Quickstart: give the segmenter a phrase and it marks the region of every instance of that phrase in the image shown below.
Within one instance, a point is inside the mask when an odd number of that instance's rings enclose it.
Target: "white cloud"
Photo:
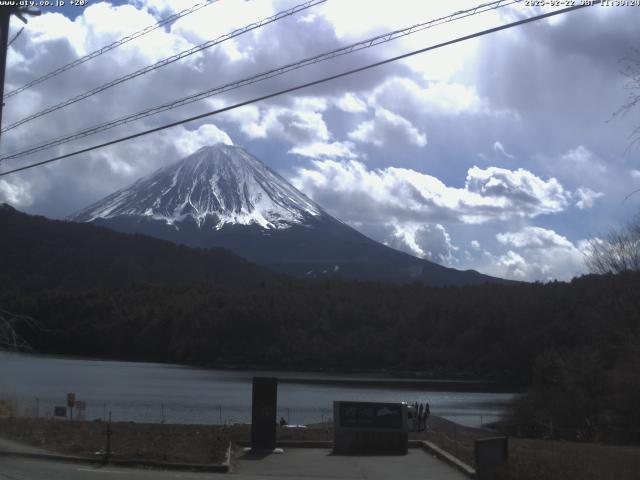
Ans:
[[[360,98],[356,95],[350,92],[348,92],[335,100],[335,105],[341,110],[350,113],[359,113],[367,111],[367,104]]]
[[[497,240],[502,244],[510,248],[507,252],[495,255],[485,250],[482,257],[473,265],[489,274],[517,280],[538,281],[567,280],[586,273],[587,269],[584,259],[584,254],[588,241],[582,240],[575,244],[552,230],[539,227],[529,226],[517,231],[500,233],[496,235]]]
[[[33,199],[30,184],[18,178],[11,178],[8,180],[0,179],[0,202],[6,202],[16,207],[21,208],[29,207],[33,203]]]
[[[516,157],[515,156],[507,152],[504,147],[500,141],[495,141],[493,145],[493,147],[494,151],[499,152],[506,157],[510,159],[514,159]]]
[[[270,106],[262,107],[255,105],[248,105],[241,108],[224,113],[221,118],[238,126],[241,132],[250,139],[262,139],[267,140],[282,139],[294,145],[293,153],[299,153],[303,155],[307,152],[323,151],[327,154],[331,149],[335,152],[342,147],[346,153],[346,148],[337,143],[331,147],[331,134],[323,117],[323,113],[328,107],[328,101],[319,97],[300,97],[292,99],[290,107],[278,106]],[[215,108],[219,108],[218,104]]]
[[[454,259],[453,254],[458,248],[453,245],[449,234],[445,228],[440,224],[431,225],[407,222],[401,223],[390,224],[390,232],[384,240],[384,243],[392,247],[418,257],[430,260],[443,265],[450,265]]]
[[[345,142],[333,142],[327,143],[321,142],[317,142],[301,146],[294,147],[287,153],[295,154],[316,159],[336,159],[340,158],[349,159],[355,159],[359,157],[355,150],[354,146],[352,142],[347,141]]]
[[[353,160],[346,162],[327,161],[313,161],[311,167],[299,169],[291,182],[338,217],[348,222],[367,221],[378,221],[382,218],[395,218],[402,222],[437,223],[449,222],[478,224],[494,220],[506,220],[512,218],[530,218],[545,214],[562,212],[567,206],[569,195],[555,179],[544,180],[523,169],[513,171],[491,167],[484,169],[473,167],[469,170],[464,188],[449,187],[437,178],[411,169],[390,167],[371,171],[361,162]]]
[[[521,168],[514,171],[496,167],[490,167],[483,169],[475,166],[469,169],[465,186],[467,191],[479,194],[484,198],[494,198],[499,202],[518,206],[524,216],[534,216],[546,213],[558,213],[566,208],[570,195],[554,177],[545,181],[531,172]]]
[[[31,18],[29,20],[29,31],[30,41],[37,47],[43,47],[56,41],[63,41],[66,43],[65,47],[71,48],[78,56],[88,54],[86,44],[89,39],[86,30],[86,26],[81,23],[72,21],[63,15],[58,13],[49,13],[49,14]],[[94,8],[102,9],[102,7],[95,5],[87,7],[89,15]]]
[[[171,27],[176,33],[191,39],[195,43],[200,43],[220,36],[241,27],[272,15],[275,13],[273,2],[266,1],[257,3],[249,2],[229,2],[224,5],[214,5],[200,9],[197,13],[185,16]],[[142,4],[151,6],[154,10],[161,12],[168,8],[174,13],[187,7],[183,0],[177,0],[168,2],[153,0],[145,0]],[[225,50],[227,41],[219,46]],[[258,30],[251,33],[255,35],[260,35]]]
[[[568,164],[569,168],[574,169],[579,169],[583,171],[596,171],[601,174],[607,172],[607,168],[605,164],[600,161],[594,154],[594,153],[584,146],[580,145],[575,148],[570,150],[561,156],[561,162]]]
[[[554,247],[560,247],[571,248],[573,245],[569,240],[553,231],[539,227],[529,226],[517,232],[509,232],[497,234],[496,238],[502,244],[519,248],[537,248],[535,249]]]
[[[328,100],[322,97],[306,96],[294,98],[293,103],[293,108],[297,110],[301,110],[317,112],[321,112],[327,109],[329,104]]]
[[[506,254],[502,255],[496,259],[496,265],[505,272],[500,274],[504,277],[521,280],[525,280],[527,276],[526,270],[528,270],[528,265],[524,258],[510,249]]]
[[[243,114],[229,117],[234,120],[241,120],[240,128],[245,135],[252,139],[260,138],[267,139],[281,138],[295,145],[329,141],[330,136],[329,131],[320,112],[306,110],[278,107],[271,107],[263,111],[253,108],[244,110]]]
[[[401,145],[410,144],[420,147],[424,147],[427,143],[426,134],[422,133],[410,122],[404,118],[388,110],[381,108],[377,108],[374,119],[363,122],[353,131],[348,134],[349,138],[381,147],[388,145]]]
[[[229,145],[234,145],[228,134],[213,124],[204,124],[196,130],[188,130],[176,140],[176,147],[181,156],[186,156],[194,152],[203,146],[212,145],[218,143],[223,143]]]
[[[596,192],[588,188],[584,187],[579,187],[574,193],[574,198],[576,201],[575,205],[581,210],[588,209],[593,207],[596,200],[604,196],[604,193],[600,192]]]
[[[415,81],[408,78],[395,76],[385,81],[374,89],[368,99],[369,104],[386,108],[392,108],[399,105],[427,114],[456,115],[463,113],[480,113],[488,111],[473,87],[468,86],[458,83],[433,82],[424,87]]]
[[[476,250],[480,250],[481,247],[479,242],[476,240],[472,240],[470,243],[472,249]]]
[[[640,179],[640,170],[633,169],[629,172],[631,173],[631,177],[635,179]]]

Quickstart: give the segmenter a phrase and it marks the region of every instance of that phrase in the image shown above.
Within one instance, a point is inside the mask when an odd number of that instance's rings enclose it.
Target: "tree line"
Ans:
[[[461,287],[427,287],[420,284],[398,285],[336,280],[310,282],[274,274],[222,250],[193,250],[146,237],[120,234],[92,226],[49,221],[0,208],[0,301],[3,311],[18,314],[4,330],[39,352],[108,358],[182,363],[208,366],[408,372],[425,377],[491,379],[529,389],[517,407],[521,418],[543,422],[554,421],[556,426],[593,431],[608,425],[640,427],[640,273],[631,271],[583,276],[568,283],[490,284]]]

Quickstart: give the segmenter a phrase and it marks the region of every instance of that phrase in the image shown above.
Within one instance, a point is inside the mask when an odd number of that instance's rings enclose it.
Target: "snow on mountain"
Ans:
[[[283,229],[302,224],[309,218],[324,215],[323,210],[279,175],[243,149],[235,146],[219,144],[204,147],[175,164],[165,167],[125,188],[114,193],[70,217],[74,221],[87,222],[127,215],[147,217],[173,225],[190,217],[200,227],[211,220],[215,228],[219,229],[228,224],[250,225],[254,224],[266,229]]]
[[[219,144],[203,148],[175,164],[165,167],[71,216],[69,220],[92,223],[126,233],[147,235],[183,245],[199,248],[223,247],[255,263],[292,276],[308,278],[325,278],[334,277],[400,283],[420,281],[428,285],[460,285],[499,281],[472,271],[461,271],[444,267],[390,248],[367,237],[330,215],[276,173],[243,149],[233,146]]]

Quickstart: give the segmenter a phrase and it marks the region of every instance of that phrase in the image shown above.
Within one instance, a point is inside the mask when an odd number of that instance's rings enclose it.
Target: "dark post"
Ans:
[[[105,464],[109,462],[111,454],[111,437],[113,433],[111,427],[111,411],[109,411],[108,417],[108,421],[106,429],[106,441],[105,458],[104,462]]]
[[[277,378],[271,377],[253,377],[252,408],[251,445],[252,450],[274,450],[276,445],[276,423],[277,401]]]
[[[0,43],[1,47],[0,54],[0,127],[2,123],[2,114],[4,103],[3,99],[4,95],[4,87],[5,77],[6,61],[8,46],[8,35],[11,13],[11,9],[4,8],[6,9],[0,9]]]

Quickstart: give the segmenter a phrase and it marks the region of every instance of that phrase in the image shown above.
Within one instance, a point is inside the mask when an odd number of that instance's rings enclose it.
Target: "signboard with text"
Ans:
[[[408,432],[407,405],[402,403],[334,401],[334,453],[407,453],[408,445]]]
[[[67,405],[69,408],[73,408],[75,404],[75,401],[76,397],[75,393],[68,393],[67,396]]]
[[[342,427],[369,428],[381,428],[402,429],[402,404],[355,402],[340,402],[340,409],[339,416]]]

